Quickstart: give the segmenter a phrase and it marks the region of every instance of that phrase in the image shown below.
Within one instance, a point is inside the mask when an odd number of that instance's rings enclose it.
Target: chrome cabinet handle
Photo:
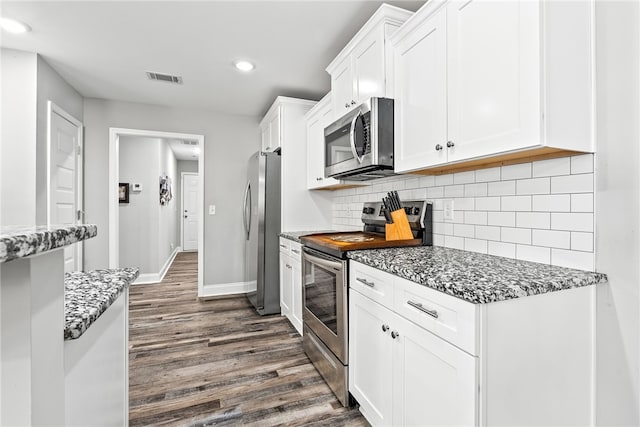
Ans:
[[[389,329],[389,325],[383,324],[382,326],[382,330],[383,332],[387,332]]]
[[[436,310],[431,310],[424,307],[421,303],[417,303],[410,300],[408,300],[407,303],[409,305],[430,316],[437,319],[438,318],[438,314]]]
[[[451,141],[448,141],[447,143],[447,147],[449,148],[454,147],[455,144]]]
[[[441,151],[443,148],[444,147],[440,144],[438,144],[435,146],[435,150],[437,151]]]
[[[349,108],[349,103],[345,103],[345,108]]]
[[[319,177],[316,178],[317,181],[321,181],[323,179]]]
[[[300,251],[295,249],[291,249],[292,252],[296,254],[300,254]]]
[[[278,245],[282,248],[286,248],[286,246],[282,244]]]
[[[369,287],[373,288],[375,285],[375,283],[371,281],[371,282],[361,278],[356,278],[356,281],[360,282]]]
[[[357,103],[353,100],[352,99],[350,104],[352,105],[355,105]]]
[[[292,267],[292,266],[288,264],[284,265],[287,267],[285,268],[291,269]]]
[[[394,339],[395,339],[400,336],[399,332],[395,331],[392,331],[391,333],[391,337]]]

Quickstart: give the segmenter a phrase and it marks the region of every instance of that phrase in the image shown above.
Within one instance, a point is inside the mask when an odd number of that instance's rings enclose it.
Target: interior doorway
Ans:
[[[197,232],[197,225],[200,212],[197,208],[197,190],[199,178],[197,173],[189,172],[181,172],[181,179],[181,239],[183,251],[193,251],[197,250],[198,237]]]
[[[110,188],[109,215],[109,267],[114,268],[121,266],[121,245],[124,234],[121,233],[122,221],[128,219],[120,215],[129,215],[130,209],[136,199],[135,192],[152,196],[152,208],[162,210],[175,209],[174,224],[183,223],[177,220],[182,216],[181,195],[174,194],[180,192],[181,186],[179,169],[175,166],[169,174],[162,167],[155,172],[154,179],[146,185],[133,181],[124,183],[120,165],[121,161],[132,162],[120,152],[125,146],[121,144],[136,145],[128,141],[159,140],[165,149],[170,149],[174,154],[174,162],[180,163],[180,151],[189,149],[192,155],[189,163],[195,164],[194,174],[197,178],[194,198],[193,209],[197,214],[193,224],[198,263],[198,287],[203,286],[204,233],[203,214],[204,209],[203,196],[204,170],[204,135],[132,129],[110,128],[109,143],[109,184]],[[161,281],[177,252],[183,250],[180,244],[172,253],[172,257],[164,264],[158,272],[153,272],[146,275],[141,274],[137,283],[155,283]],[[136,165],[136,170],[152,167],[153,162],[140,156],[140,160]],[[127,204],[123,204],[119,197],[124,190],[127,194]],[[164,229],[160,227],[157,232],[163,233]],[[129,175],[129,180],[136,180]],[[147,225],[143,220],[140,224]],[[176,242],[181,242],[182,236]]]

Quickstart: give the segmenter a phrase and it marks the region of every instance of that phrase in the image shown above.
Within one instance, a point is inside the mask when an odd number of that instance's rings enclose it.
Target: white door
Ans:
[[[448,101],[449,140],[456,144],[448,150],[448,162],[455,161],[534,146],[540,143],[541,117],[540,66],[540,2],[514,1],[456,0],[447,4]]]
[[[51,225],[62,225],[77,224],[82,222],[82,123],[49,101],[48,162],[48,190],[47,223]],[[64,247],[64,272],[83,270],[82,249],[82,242]]]
[[[390,336],[390,328],[394,327],[394,320],[397,316],[381,305],[373,301],[350,288],[349,313],[349,356],[350,360],[349,373],[349,390],[358,401],[360,405],[360,410],[369,422],[373,425],[392,425],[392,381],[394,361],[392,359],[393,342]]]
[[[447,162],[447,68],[446,9],[442,8],[408,35],[394,49],[395,129],[395,171],[400,172],[411,171]]]
[[[393,425],[412,426],[471,426],[478,425],[477,410],[478,399],[476,358],[468,354],[442,339],[410,322],[397,316],[391,331],[397,336],[393,340]]]
[[[197,194],[199,177],[197,173],[182,173],[182,205],[183,209],[182,216],[182,247],[183,251],[196,251],[198,248],[198,227],[199,211],[197,207]]]

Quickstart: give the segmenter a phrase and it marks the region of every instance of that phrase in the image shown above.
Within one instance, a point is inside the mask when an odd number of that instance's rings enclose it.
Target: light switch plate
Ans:
[[[214,205],[209,205],[209,215],[215,215],[216,211],[216,206]]]

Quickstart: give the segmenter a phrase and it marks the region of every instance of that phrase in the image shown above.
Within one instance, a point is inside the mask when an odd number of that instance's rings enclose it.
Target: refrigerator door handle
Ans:
[[[245,193],[243,207],[243,223],[246,234],[246,240],[249,240],[251,220],[251,190],[250,181],[249,181],[246,188]],[[249,215],[247,215],[247,205],[249,208]]]

